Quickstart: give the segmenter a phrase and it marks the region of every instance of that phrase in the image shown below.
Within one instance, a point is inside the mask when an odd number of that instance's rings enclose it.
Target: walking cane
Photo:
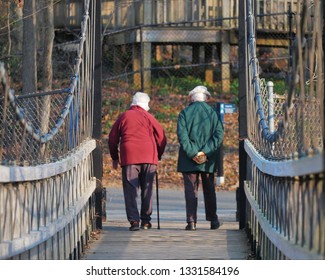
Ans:
[[[159,193],[158,178],[158,173],[156,170],[156,192],[157,208],[157,215],[158,229],[160,229],[160,224],[159,209]]]

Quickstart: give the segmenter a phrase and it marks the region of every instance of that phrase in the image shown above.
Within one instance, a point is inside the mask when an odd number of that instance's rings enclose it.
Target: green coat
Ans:
[[[177,123],[177,135],[180,146],[179,150],[177,172],[203,172],[212,173],[216,172],[217,166],[216,161],[218,148],[222,142],[224,132],[222,123],[219,119],[216,111],[205,102],[197,102],[192,103],[180,112]],[[207,155],[208,161],[200,165],[191,159],[200,151],[202,151]]]

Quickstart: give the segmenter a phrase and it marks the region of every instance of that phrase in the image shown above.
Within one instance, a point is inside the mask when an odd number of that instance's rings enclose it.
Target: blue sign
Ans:
[[[220,118],[220,119],[223,124],[224,120],[224,114],[228,114],[235,113],[236,111],[236,105],[234,104],[226,104],[222,102],[218,102],[216,105],[216,109]]]
[[[227,114],[235,113],[236,112],[236,108],[235,104],[224,104],[224,113]]]

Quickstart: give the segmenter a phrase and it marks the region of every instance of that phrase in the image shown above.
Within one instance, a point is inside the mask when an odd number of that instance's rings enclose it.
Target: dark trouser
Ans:
[[[218,220],[217,211],[217,202],[215,189],[214,182],[214,173],[206,173],[198,172],[196,173],[183,173],[184,185],[185,190],[186,212],[186,216],[187,222],[197,222],[198,193],[199,181],[199,175],[201,175],[205,207],[206,221],[213,221]]]
[[[125,206],[128,222],[137,221],[139,222],[141,217],[142,222],[148,222],[151,220],[152,208],[152,195],[154,176],[155,178],[156,165],[148,164],[137,164],[135,165],[129,165],[122,167],[122,178]],[[137,200],[139,189],[141,190],[141,214],[139,215]]]

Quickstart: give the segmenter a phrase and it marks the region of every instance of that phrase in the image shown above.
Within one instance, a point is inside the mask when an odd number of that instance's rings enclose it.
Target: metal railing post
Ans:
[[[272,133],[275,131],[274,122],[274,102],[273,87],[274,85],[272,81],[270,81],[267,83],[268,101],[268,118],[269,132]]]
[[[216,185],[219,186],[223,185],[225,181],[224,175],[223,160],[224,156],[223,141],[220,145],[219,149],[218,147],[217,164],[217,170]],[[217,112],[221,122],[224,123],[224,112],[225,114],[224,107],[224,103],[222,102],[218,102],[216,106]]]
[[[102,220],[105,213],[102,208],[103,198],[103,188],[101,182],[103,174],[103,167],[102,162],[103,162],[101,142],[102,129],[101,120],[101,109],[102,97],[101,93],[102,87],[101,88],[102,82],[102,49],[101,36],[102,32],[101,15],[101,1],[97,0],[95,4],[94,3],[92,7],[95,11],[96,18],[94,19],[95,27],[95,39],[94,72],[94,99],[93,130],[92,137],[97,140],[97,146],[93,153],[93,163],[94,175],[97,179],[97,184],[95,192],[96,226],[97,228],[102,229]]]

